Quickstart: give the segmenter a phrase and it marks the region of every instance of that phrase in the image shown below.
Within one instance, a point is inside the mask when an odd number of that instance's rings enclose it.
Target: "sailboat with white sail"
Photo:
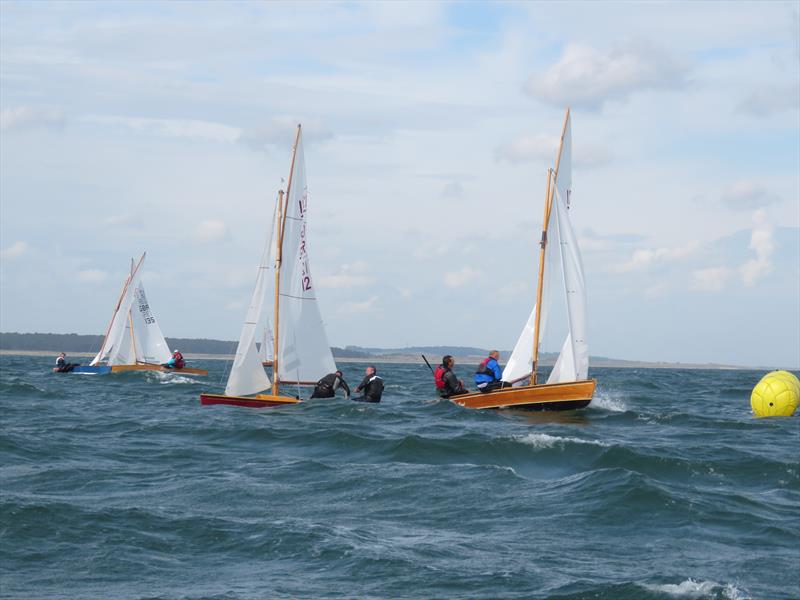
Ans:
[[[566,114],[554,168],[548,171],[539,261],[536,301],[502,375],[502,380],[509,386],[484,393],[453,396],[452,401],[465,407],[477,409],[511,407],[546,410],[568,410],[586,407],[591,402],[597,381],[588,378],[589,356],[587,338],[587,303],[585,279],[581,255],[569,215],[572,202],[572,147],[570,109]],[[568,330],[559,354],[546,382],[540,383],[538,379],[539,349],[549,306],[561,294],[564,300]]]
[[[143,253],[138,263],[131,259],[131,266],[102,343],[100,350],[88,366],[77,366],[71,372],[80,373],[103,374],[130,371],[157,371],[196,375],[207,375],[207,370],[188,368],[172,369],[162,366],[172,358],[167,343],[148,301],[141,277],[142,267],[147,253]]]
[[[247,312],[224,394],[203,393],[200,397],[201,405],[223,404],[250,407],[279,406],[301,402],[298,397],[281,395],[281,387],[289,386],[293,393],[298,385],[312,385],[325,375],[335,371],[336,367],[324,328],[309,264],[307,219],[309,194],[307,186],[300,125],[298,124],[286,191],[280,190],[278,194],[269,235],[259,263],[255,286]],[[267,358],[255,339],[263,330],[259,326],[266,322],[267,293],[273,283],[274,298],[272,317],[272,378],[268,376],[263,364]]]

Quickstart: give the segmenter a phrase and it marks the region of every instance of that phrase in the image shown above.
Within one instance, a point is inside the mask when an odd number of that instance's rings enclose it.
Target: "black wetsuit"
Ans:
[[[350,397],[350,390],[348,385],[343,378],[335,373],[332,373],[325,376],[318,381],[310,398],[331,398],[335,396],[336,390],[340,387],[344,390],[346,397]]]
[[[357,393],[362,392],[362,396],[352,398],[353,401],[361,402],[380,403],[384,386],[383,380],[375,374],[371,375],[367,375],[355,390]]]
[[[80,365],[76,363],[67,363],[63,357],[58,357],[56,363],[56,372],[63,373],[67,372],[71,372],[76,366]]]
[[[440,392],[441,397],[446,398],[453,396],[469,393],[463,386],[451,369],[446,368],[442,377],[445,387]]]

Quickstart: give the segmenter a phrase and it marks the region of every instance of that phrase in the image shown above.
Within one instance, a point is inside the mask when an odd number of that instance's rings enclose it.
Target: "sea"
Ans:
[[[337,598],[762,599],[800,598],[800,417],[754,419],[748,397],[763,371],[599,368],[589,371],[599,384],[591,406],[574,412],[472,411],[438,399],[425,364],[376,364],[387,385],[381,404],[359,404],[340,397],[279,408],[256,409],[198,404],[201,391],[222,392],[229,362],[213,360],[190,362],[211,372],[208,378],[146,372],[102,376],[53,374],[54,357],[0,356],[0,597],[18,599],[228,599]],[[360,382],[365,363],[340,364],[350,385]],[[475,366],[457,365],[456,370],[467,381]]]

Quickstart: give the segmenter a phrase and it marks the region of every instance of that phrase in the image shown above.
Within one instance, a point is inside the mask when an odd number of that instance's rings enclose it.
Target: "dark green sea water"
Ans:
[[[53,359],[2,356],[0,379],[0,594],[4,598],[558,598],[562,599],[799,598],[800,588],[800,418],[753,419],[748,394],[763,372],[727,371],[594,369],[590,374],[599,380],[595,401],[586,410],[564,413],[469,411],[436,399],[428,370],[419,365],[378,365],[389,386],[380,405],[318,400],[291,407],[264,410],[199,406],[200,391],[221,391],[224,361],[193,362],[212,370],[206,379],[153,373],[112,376],[68,376],[49,373]],[[347,380],[357,384],[364,365],[344,364]]]

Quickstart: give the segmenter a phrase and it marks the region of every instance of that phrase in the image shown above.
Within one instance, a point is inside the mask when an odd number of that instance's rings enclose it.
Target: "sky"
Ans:
[[[590,354],[635,360],[697,362],[800,368],[800,13],[797,2],[506,3],[16,2],[2,1],[0,14],[0,331],[103,333],[111,316],[131,258],[148,251],[143,273],[150,303],[167,337],[238,339],[277,193],[287,175],[295,125],[302,122],[309,185],[309,258],[330,343],[339,346],[465,345],[511,349],[533,305],[547,168],[552,166],[565,110],[571,106],[574,156],[571,217],[581,246],[587,281]],[[553,351],[562,340],[545,340]]]

